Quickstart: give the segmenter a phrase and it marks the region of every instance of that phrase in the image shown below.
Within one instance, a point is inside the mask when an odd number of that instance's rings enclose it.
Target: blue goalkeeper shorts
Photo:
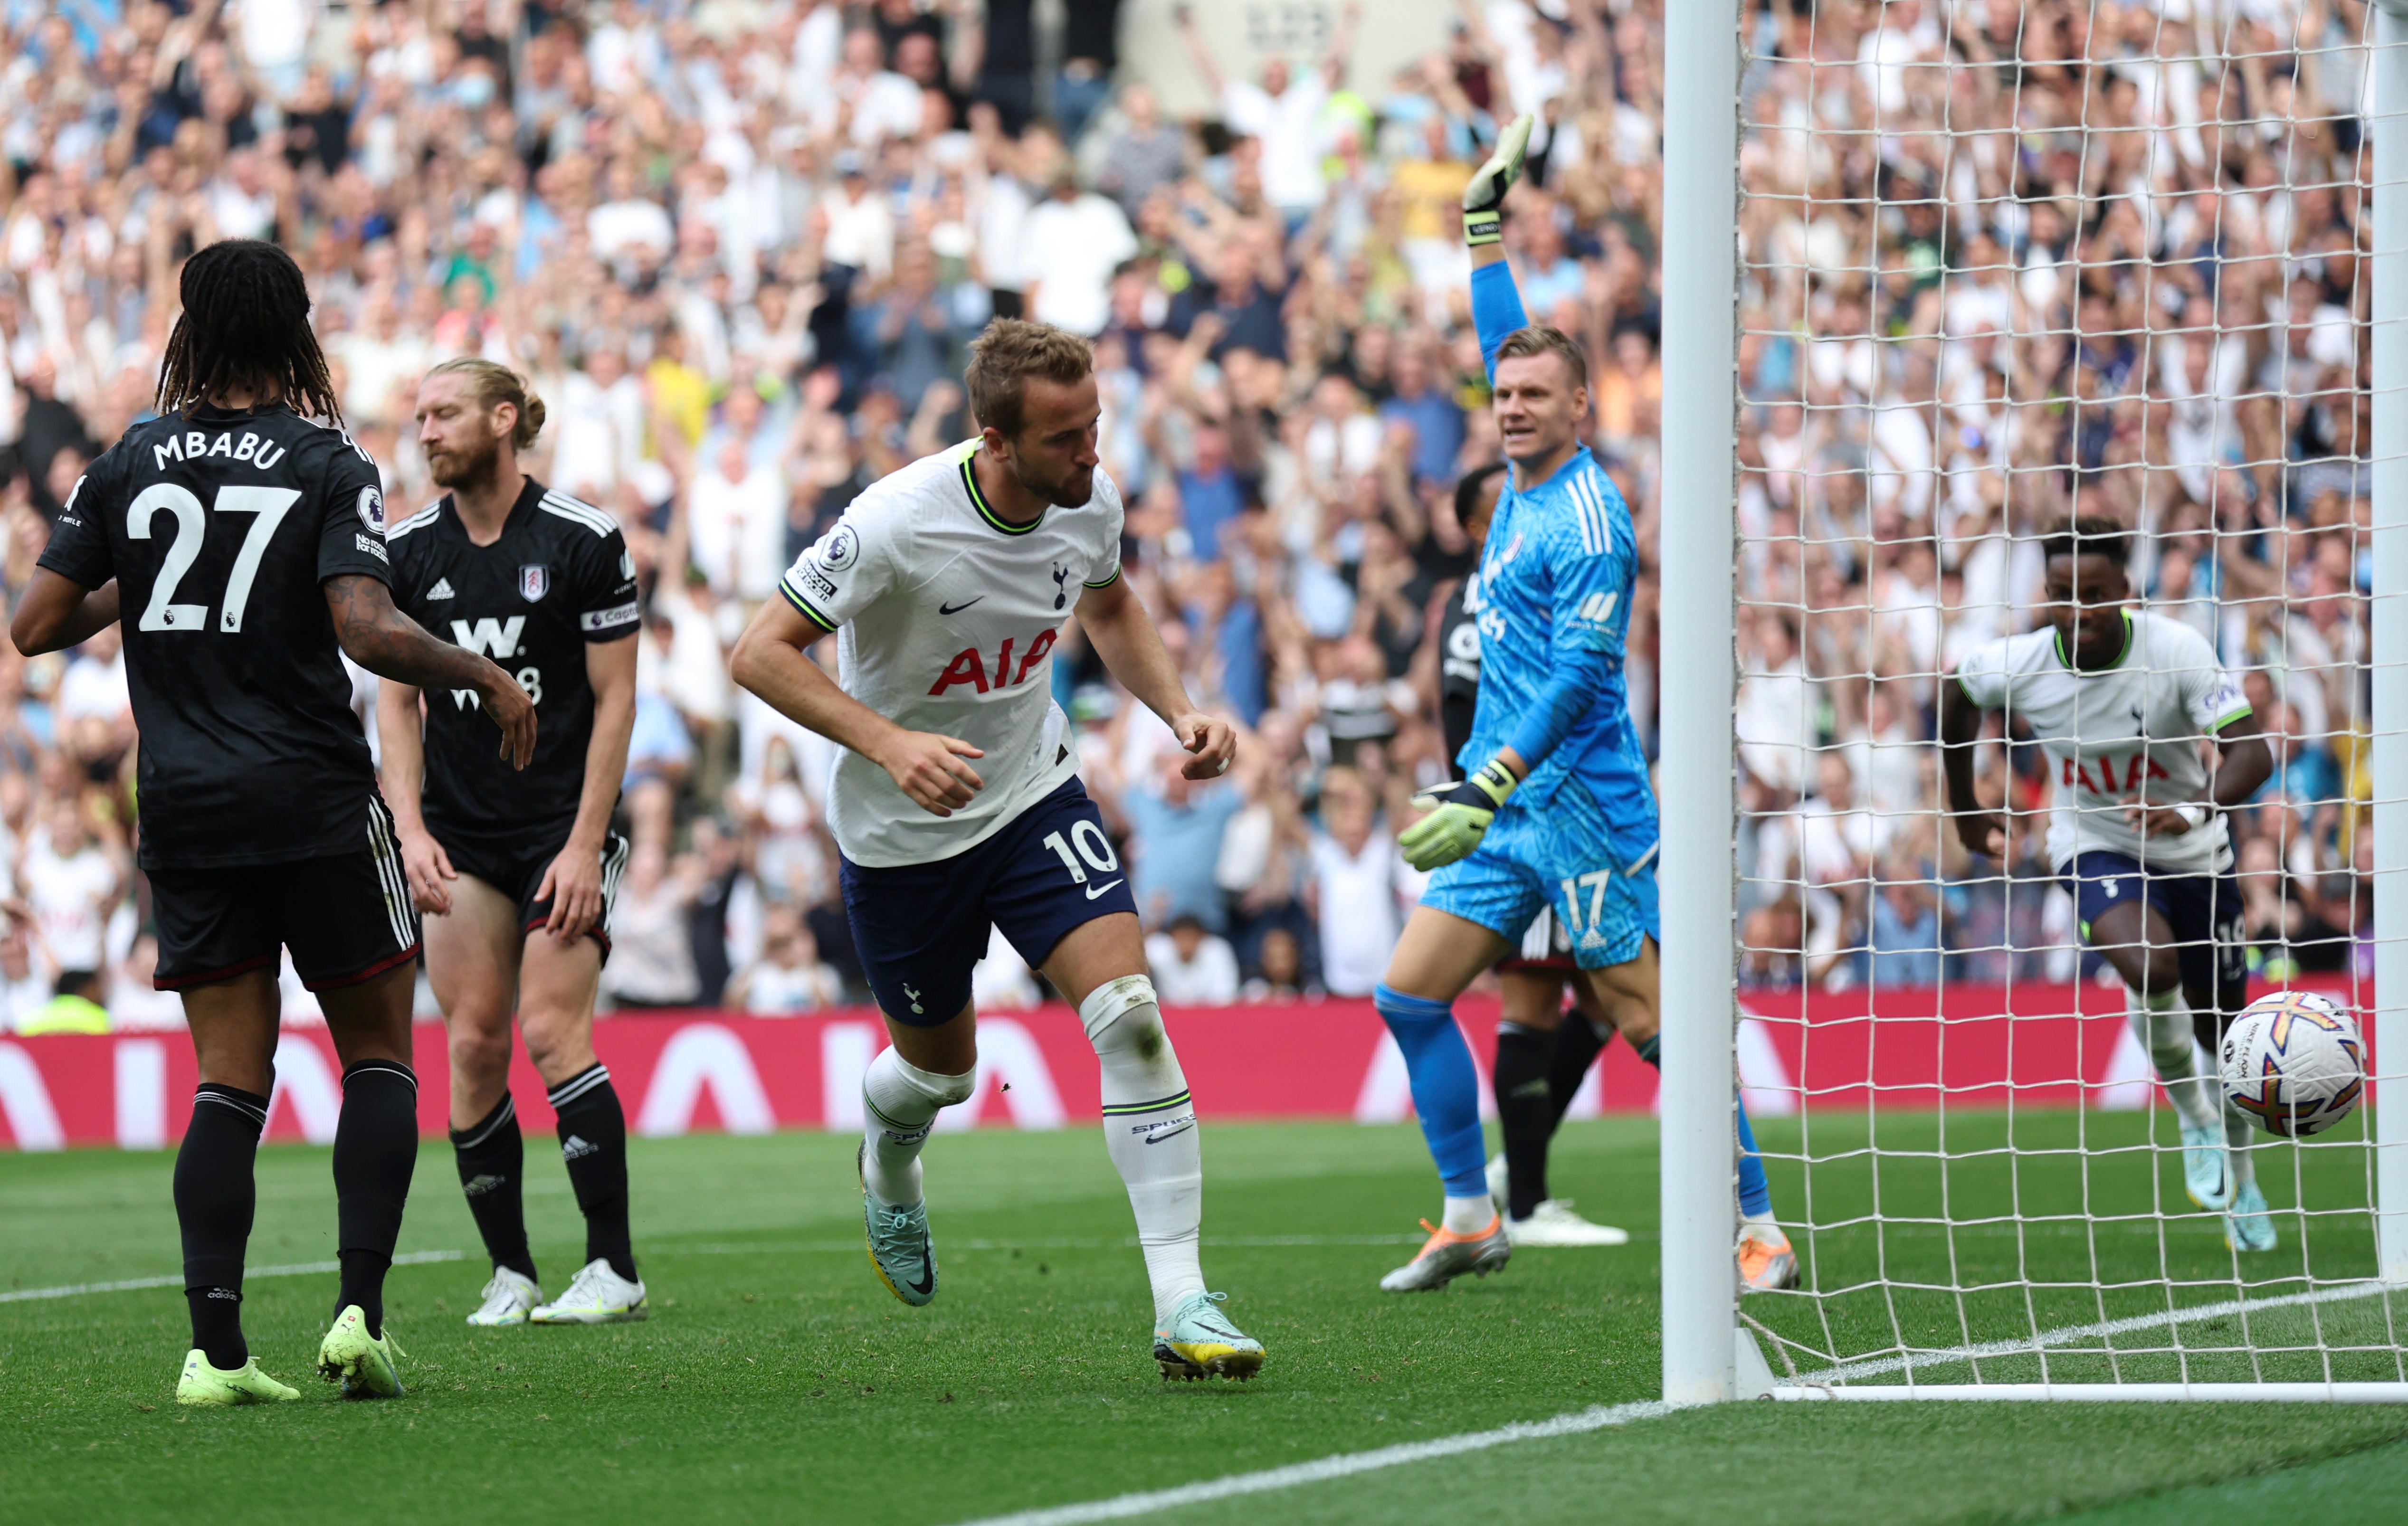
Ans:
[[[1661,939],[1656,877],[1656,847],[1652,844],[1627,864],[1616,855],[1603,814],[1575,780],[1566,779],[1547,804],[1526,808],[1509,798],[1472,854],[1435,872],[1420,904],[1487,928],[1518,946],[1530,923],[1542,908],[1553,908],[1579,968],[1599,970],[1637,959],[1643,939]]]

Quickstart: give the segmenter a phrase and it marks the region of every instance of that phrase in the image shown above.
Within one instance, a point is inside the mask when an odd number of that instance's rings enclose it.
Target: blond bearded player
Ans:
[[[1154,1355],[1166,1377],[1252,1376],[1264,1348],[1226,1321],[1199,1273],[1200,1161],[1194,1106],[1160,1017],[1123,866],[1075,773],[1063,714],[1051,699],[1052,649],[1071,613],[1111,674],[1176,732],[1195,779],[1226,773],[1236,744],[1229,723],[1196,710],[1153,624],[1121,576],[1122,499],[1097,464],[1098,395],[1087,343],[1050,325],[998,319],[974,345],[965,382],[982,434],[881,479],[796,563],[733,653],[735,679],[790,718],[841,744],[828,809],[853,934],[893,1042],[864,1077],[865,1140],[859,1156],[868,1250],[882,1277],[903,1303],[924,1305],[937,1286],[918,1158],[938,1112],[974,1094],[976,1052],[969,977],[994,926],[1076,1006],[1099,1060],[1107,1148],[1129,1192],[1156,1306]],[[805,651],[838,631],[841,688]]]
[[[471,1325],[612,1322],[644,1319],[648,1305],[631,1249],[624,1112],[593,1046],[594,1009],[612,898],[629,847],[611,828],[634,720],[638,609],[633,565],[615,521],[523,474],[518,457],[542,428],[543,406],[516,373],[486,360],[456,359],[433,367],[420,386],[417,435],[442,499],[390,528],[395,603],[435,633],[500,662],[536,704],[542,728],[531,765],[513,776],[471,744],[481,723],[473,693],[385,683],[378,698],[382,770],[410,892],[423,917],[427,976],[446,1018],[452,1083],[450,1125],[460,1181],[494,1269]],[[513,1017],[554,1111],[563,1161],[588,1229],[584,1263],[556,1300],[542,1301],[523,1213],[523,1143],[507,1082]]]

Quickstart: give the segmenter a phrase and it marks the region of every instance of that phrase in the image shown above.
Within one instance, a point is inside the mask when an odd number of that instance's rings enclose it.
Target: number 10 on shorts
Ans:
[[[1074,824],[1066,842],[1064,834],[1058,831],[1046,834],[1041,843],[1058,857],[1069,873],[1074,883],[1084,884],[1087,880],[1087,866],[1104,875],[1116,872],[1120,866],[1113,848],[1099,827],[1092,820],[1082,820]],[[1076,844],[1077,853],[1073,855],[1071,844]],[[1083,868],[1080,859],[1086,861]]]

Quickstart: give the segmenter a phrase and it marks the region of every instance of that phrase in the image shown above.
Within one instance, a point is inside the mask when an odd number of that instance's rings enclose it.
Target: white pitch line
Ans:
[[[863,1241],[856,1237],[845,1239],[747,1243],[743,1242],[666,1243],[648,1246],[647,1255],[733,1255],[823,1251],[850,1253],[861,1251]],[[1330,1235],[1201,1236],[1204,1247],[1252,1248],[1304,1247],[1380,1246],[1416,1244],[1427,1238],[1424,1235],[1385,1234],[1382,1235]],[[1115,1239],[1100,1238],[972,1239],[946,1241],[947,1250],[1065,1249],[1135,1248],[1140,1244],[1135,1236]]]
[[[1797,1385],[1824,1385],[1936,1365],[1956,1364],[1993,1358],[2037,1354],[2041,1349],[2186,1323],[2239,1316],[2254,1316],[2273,1309],[2367,1298],[2383,1294],[2392,1286],[2380,1281],[2339,1286],[2256,1300],[2243,1299],[2186,1307],[2075,1327],[2059,1327],[2025,1338],[2001,1340],[1845,1363],[1797,1376]]]
[[[1254,1473],[1233,1475],[1182,1487],[1127,1494],[1082,1504],[1035,1509],[975,1520],[965,1526],[1082,1526],[1086,1523],[1129,1519],[1165,1509],[1271,1491],[1522,1442],[1584,1433],[1670,1414],[1676,1406],[1657,1400],[1591,1408],[1533,1422],[1517,1422],[1494,1429],[1354,1453],[1341,1453],[1302,1463]]]
[[[182,1274],[26,1290],[0,1291],[0,1303],[57,1299],[88,1294],[184,1286]],[[339,1262],[328,1261],[245,1269],[245,1280],[332,1273],[339,1271]],[[460,1261],[466,1254],[458,1250],[428,1250],[395,1255],[393,1264],[401,1265]]]

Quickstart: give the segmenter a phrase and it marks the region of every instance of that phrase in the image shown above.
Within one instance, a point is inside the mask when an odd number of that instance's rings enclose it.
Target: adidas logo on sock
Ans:
[[[428,600],[448,600],[454,597],[454,592],[448,581],[448,578],[441,578],[427,593]]]
[[[564,1160],[573,1160],[598,1152],[598,1147],[572,1134],[562,1140],[561,1148]]]
[[[464,1195],[473,1198],[507,1185],[507,1178],[490,1174],[480,1174],[463,1183]]]

